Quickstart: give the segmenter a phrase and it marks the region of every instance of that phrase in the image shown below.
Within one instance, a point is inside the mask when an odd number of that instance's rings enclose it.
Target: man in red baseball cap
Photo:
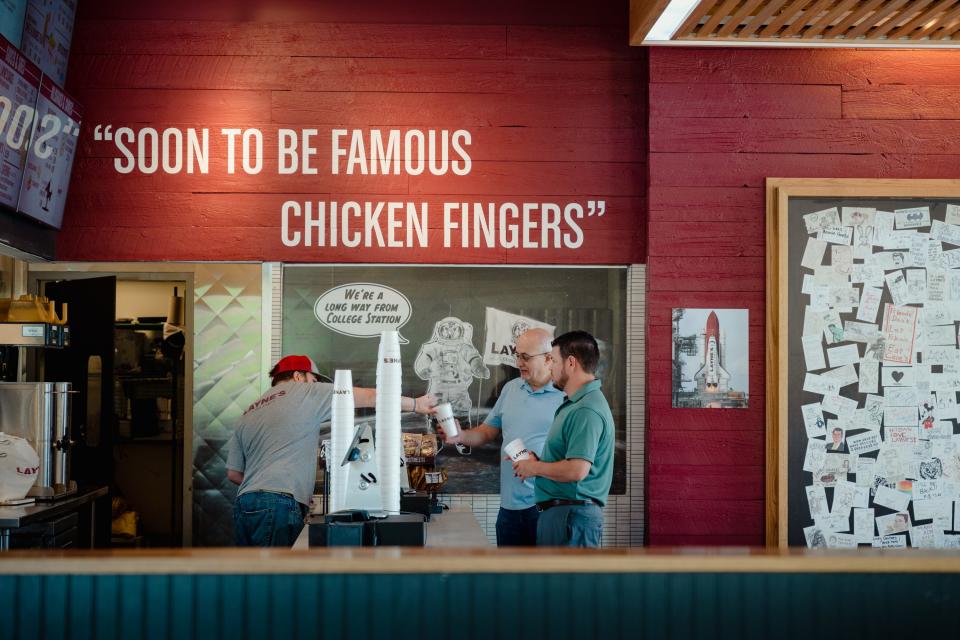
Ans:
[[[268,374],[273,378],[274,387],[278,382],[276,378],[280,374],[293,372],[312,373],[318,377],[321,375],[315,363],[308,356],[302,355],[291,355],[281,358]]]
[[[312,359],[304,355],[289,355],[281,359],[270,371],[273,386],[243,413],[230,441],[226,476],[240,487],[234,507],[235,538],[239,546],[292,546],[303,527],[315,481],[321,423],[330,420],[333,388],[329,380],[321,381],[321,374]],[[437,399],[430,393],[416,398],[401,397],[401,409],[426,415],[432,413]],[[356,408],[375,407],[376,389],[355,387],[353,391]]]

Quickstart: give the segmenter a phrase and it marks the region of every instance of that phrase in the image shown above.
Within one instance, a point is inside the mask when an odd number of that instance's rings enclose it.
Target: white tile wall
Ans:
[[[272,263],[269,274],[271,288],[270,293],[271,300],[270,311],[270,339],[270,368],[281,358],[282,341],[282,308],[283,270],[280,263]]]

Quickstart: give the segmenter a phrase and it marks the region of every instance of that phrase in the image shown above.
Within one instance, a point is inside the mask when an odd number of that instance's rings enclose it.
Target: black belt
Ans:
[[[535,505],[538,511],[542,512],[557,506],[584,506],[590,504],[597,504],[598,506],[602,506],[595,500],[580,500],[558,499],[553,499],[545,501],[539,502]]]

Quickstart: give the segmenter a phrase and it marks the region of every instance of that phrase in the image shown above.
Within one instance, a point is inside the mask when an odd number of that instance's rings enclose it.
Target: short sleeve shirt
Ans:
[[[563,393],[550,383],[536,390],[521,378],[515,378],[504,385],[494,407],[484,420],[485,424],[502,430],[503,445],[520,437],[528,450],[540,456],[555,412],[563,400]],[[501,507],[510,510],[521,510],[535,506],[533,479],[522,481],[513,474],[512,463],[501,456],[500,471]]]
[[[333,384],[287,382],[271,388],[243,413],[230,440],[227,467],[245,474],[237,494],[261,490],[289,493],[300,503],[309,504],[316,478],[320,428],[321,423],[330,420]]]
[[[555,462],[570,459],[584,459],[592,464],[586,477],[578,482],[560,482],[537,476],[535,483],[535,500],[539,502],[555,499],[591,500],[605,506],[613,476],[613,464],[615,437],[613,418],[607,402],[601,391],[601,381],[594,380],[584,385],[562,403],[557,410],[548,434],[541,459],[546,462]]]

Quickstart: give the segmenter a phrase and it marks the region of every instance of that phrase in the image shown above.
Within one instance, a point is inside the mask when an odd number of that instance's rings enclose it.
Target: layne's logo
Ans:
[[[335,389],[333,393],[336,395],[348,395],[352,393],[352,390],[348,389]]]
[[[27,476],[34,475],[38,474],[39,466],[33,467],[20,467],[16,467],[16,471],[18,474]]]
[[[526,320],[518,320],[511,325],[511,333],[512,339],[511,344],[507,345],[498,346],[496,342],[492,342],[490,346],[490,354],[516,356],[516,342],[522,334],[532,327]]]
[[[511,331],[513,339],[513,343],[515,344],[518,338],[531,327],[530,323],[525,320],[519,320],[514,322],[511,328]]]
[[[270,395],[260,399],[250,405],[243,415],[244,415],[264,406],[277,398],[287,395],[285,390],[280,390]]]
[[[498,346],[495,342],[491,342],[489,354],[501,355],[516,356],[516,348],[515,344],[506,345]]]

